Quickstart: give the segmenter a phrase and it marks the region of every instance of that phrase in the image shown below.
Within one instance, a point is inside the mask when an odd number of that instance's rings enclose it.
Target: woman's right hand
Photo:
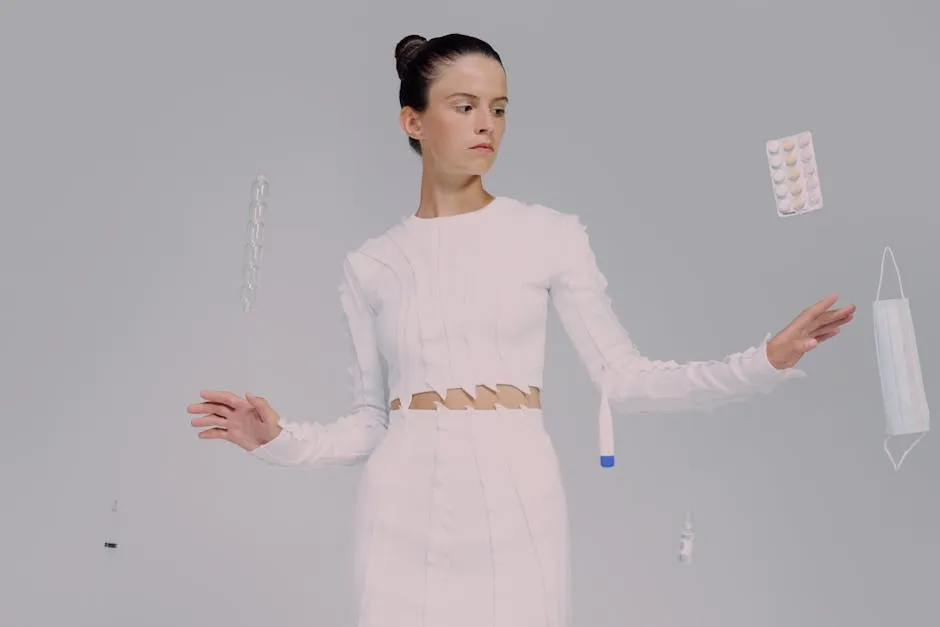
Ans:
[[[270,441],[279,435],[282,429],[279,423],[279,417],[264,398],[248,394],[244,399],[234,393],[223,391],[210,390],[199,393],[205,402],[188,405],[187,413],[204,415],[191,421],[192,427],[212,427],[198,434],[199,439],[224,439],[250,451]]]

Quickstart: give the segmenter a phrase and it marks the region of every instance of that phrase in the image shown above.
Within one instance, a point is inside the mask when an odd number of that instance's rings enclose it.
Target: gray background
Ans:
[[[3,335],[0,624],[7,626],[352,625],[348,587],[352,508],[358,470],[303,472],[271,468],[226,443],[198,441],[184,408],[206,387],[265,394],[285,419],[331,421],[348,405],[338,287],[342,254],[416,208],[420,169],[399,127],[393,46],[403,34],[465,32],[488,39],[505,58],[512,100],[503,152],[487,182],[489,190],[584,216],[618,311],[643,353],[662,359],[709,359],[747,348],[832,290],[860,306],[855,323],[800,364],[811,375],[769,396],[710,415],[649,416],[617,420],[618,467],[601,470],[596,453],[596,394],[553,314],[550,324],[544,407],[564,468],[572,509],[576,626],[723,627],[934,625],[935,565],[940,555],[936,444],[928,434],[896,474],[882,449],[884,427],[870,316],[883,245],[893,245],[914,313],[928,398],[940,404],[940,301],[933,292],[937,253],[938,9],[926,2],[768,2],[572,3],[553,12],[542,2],[424,2],[325,4],[271,2],[3,3],[0,14]],[[825,209],[788,220],[776,217],[763,146],[767,139],[804,130],[815,133]],[[259,170],[272,182],[257,310],[245,317],[238,303],[249,184]],[[685,510],[694,509],[698,536],[692,566],[676,561]],[[120,497],[119,551],[105,551],[110,499]]]

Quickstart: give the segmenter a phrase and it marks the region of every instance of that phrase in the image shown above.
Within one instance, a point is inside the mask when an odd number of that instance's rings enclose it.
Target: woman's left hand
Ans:
[[[854,317],[855,305],[850,305],[837,309],[830,309],[838,299],[838,294],[833,294],[802,311],[790,324],[774,336],[767,344],[767,358],[778,369],[792,368],[803,356],[819,344],[838,334],[842,325],[851,321]]]

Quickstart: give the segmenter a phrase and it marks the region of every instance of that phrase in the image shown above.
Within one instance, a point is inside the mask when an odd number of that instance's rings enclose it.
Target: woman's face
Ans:
[[[408,135],[420,140],[424,159],[432,161],[436,169],[452,174],[481,175],[488,171],[494,163],[505,129],[507,98],[506,76],[500,62],[485,55],[473,54],[463,56],[451,64],[441,66],[429,90],[427,110],[420,113],[407,108],[402,110],[402,126]]]

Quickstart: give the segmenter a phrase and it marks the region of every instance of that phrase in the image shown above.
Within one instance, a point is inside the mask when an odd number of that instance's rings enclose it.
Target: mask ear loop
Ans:
[[[884,440],[884,449],[892,463],[896,472],[898,471],[907,456],[926,434],[926,432],[921,432],[919,435],[903,454],[900,459],[896,463],[888,447],[888,442],[891,438],[890,436]]]
[[[880,300],[880,294],[884,277],[884,267],[886,256],[890,251],[893,264],[895,268],[901,294],[901,299],[905,298],[898,265],[895,258],[893,251],[890,246],[886,246],[883,252],[881,263],[881,267],[878,286],[875,301]]]

